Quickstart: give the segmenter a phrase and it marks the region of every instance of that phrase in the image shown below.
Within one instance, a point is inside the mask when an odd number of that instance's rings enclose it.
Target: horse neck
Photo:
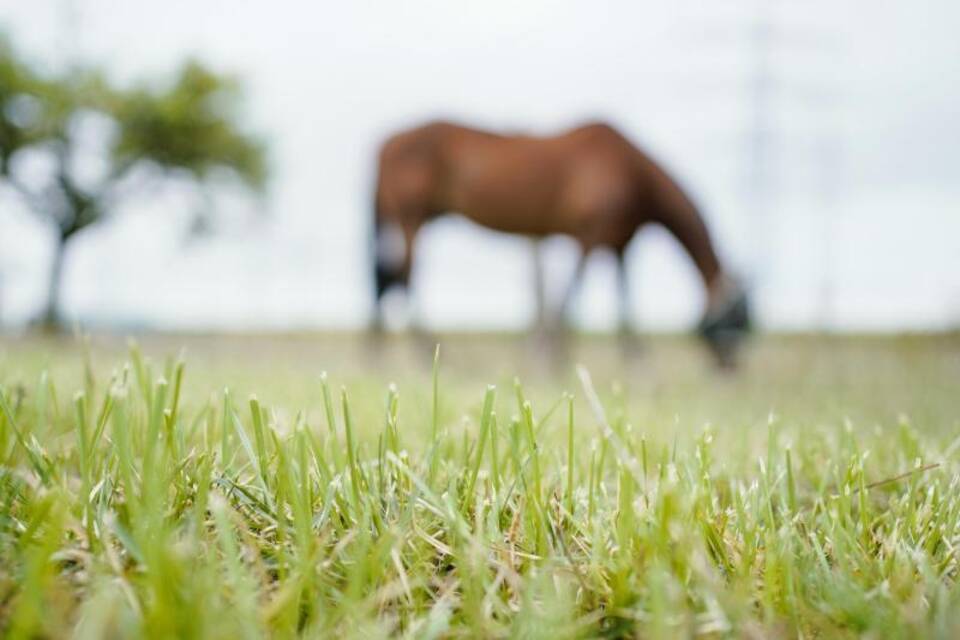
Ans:
[[[666,180],[659,198],[660,202],[654,219],[669,231],[678,241],[693,261],[708,291],[715,286],[723,272],[705,223],[697,208],[681,189],[670,179],[664,175]]]

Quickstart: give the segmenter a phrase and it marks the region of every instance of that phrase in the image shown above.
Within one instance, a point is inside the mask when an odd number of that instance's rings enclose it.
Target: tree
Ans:
[[[202,190],[211,187],[209,178],[220,170],[227,170],[252,191],[261,191],[267,178],[264,143],[239,128],[236,111],[241,89],[234,78],[216,74],[195,60],[183,64],[171,81],[124,88],[108,82],[105,75],[94,68],[53,75],[40,74],[5,41],[0,41],[0,181],[15,189],[33,214],[54,228],[57,239],[42,322],[49,327],[60,326],[60,288],[68,246],[80,232],[118,212],[121,201],[132,194],[130,188],[120,189],[134,173],[162,179],[173,175],[186,176]],[[90,163],[86,142],[94,131],[99,141],[96,163]],[[23,169],[31,156],[46,168],[40,177]]]

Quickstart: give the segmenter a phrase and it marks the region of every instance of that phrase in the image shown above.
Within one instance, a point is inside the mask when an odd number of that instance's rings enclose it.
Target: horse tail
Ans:
[[[373,270],[374,282],[375,302],[378,307],[381,299],[387,288],[380,248],[382,244],[381,237],[383,233],[383,226],[381,198],[381,192],[378,179],[372,193],[371,208],[372,217],[371,232],[369,247],[370,253],[370,263]]]
[[[373,194],[372,210],[373,216],[371,247],[371,262],[373,266],[375,295],[375,301],[378,308],[381,301],[386,292],[396,285],[405,285],[404,266],[406,258],[406,245],[401,227],[397,222],[390,220],[384,209],[382,189],[379,179]]]

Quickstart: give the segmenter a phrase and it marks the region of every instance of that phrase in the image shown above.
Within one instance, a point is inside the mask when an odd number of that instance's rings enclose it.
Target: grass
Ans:
[[[960,633],[960,589],[957,585],[960,508],[958,453],[960,346],[955,338],[769,339],[758,344],[739,378],[720,378],[704,369],[696,351],[682,340],[655,341],[639,368],[617,362],[612,344],[592,339],[575,355],[588,367],[537,368],[514,341],[496,337],[455,340],[438,365],[414,360],[404,346],[390,345],[371,367],[342,340],[158,338],[124,352],[114,343],[27,341],[0,344],[0,633],[7,637],[499,637],[957,637]],[[187,343],[189,358],[167,358],[171,343]],[[320,373],[325,361],[344,368],[344,378]]]

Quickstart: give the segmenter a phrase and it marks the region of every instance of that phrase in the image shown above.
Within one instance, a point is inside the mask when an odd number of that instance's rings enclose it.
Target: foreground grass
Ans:
[[[957,637],[960,633],[957,547],[960,543],[960,480],[955,461],[957,403],[947,391],[934,393],[920,426],[908,415],[863,424],[839,418],[816,403],[825,393],[803,399],[814,408],[799,425],[772,412],[762,423],[683,430],[669,415],[681,402],[633,423],[627,394],[593,383],[584,369],[564,393],[532,405],[519,382],[464,391],[457,382],[455,409],[437,373],[415,382],[422,411],[409,413],[394,386],[375,393],[340,389],[317,375],[307,379],[315,410],[268,407],[249,395],[195,388],[182,360],[153,365],[135,349],[112,375],[74,362],[79,378],[67,389],[43,372],[27,383],[4,374],[0,402],[0,633],[13,637],[239,637],[276,636],[545,637],[812,636]],[[927,385],[903,389],[903,398],[933,393]]]

